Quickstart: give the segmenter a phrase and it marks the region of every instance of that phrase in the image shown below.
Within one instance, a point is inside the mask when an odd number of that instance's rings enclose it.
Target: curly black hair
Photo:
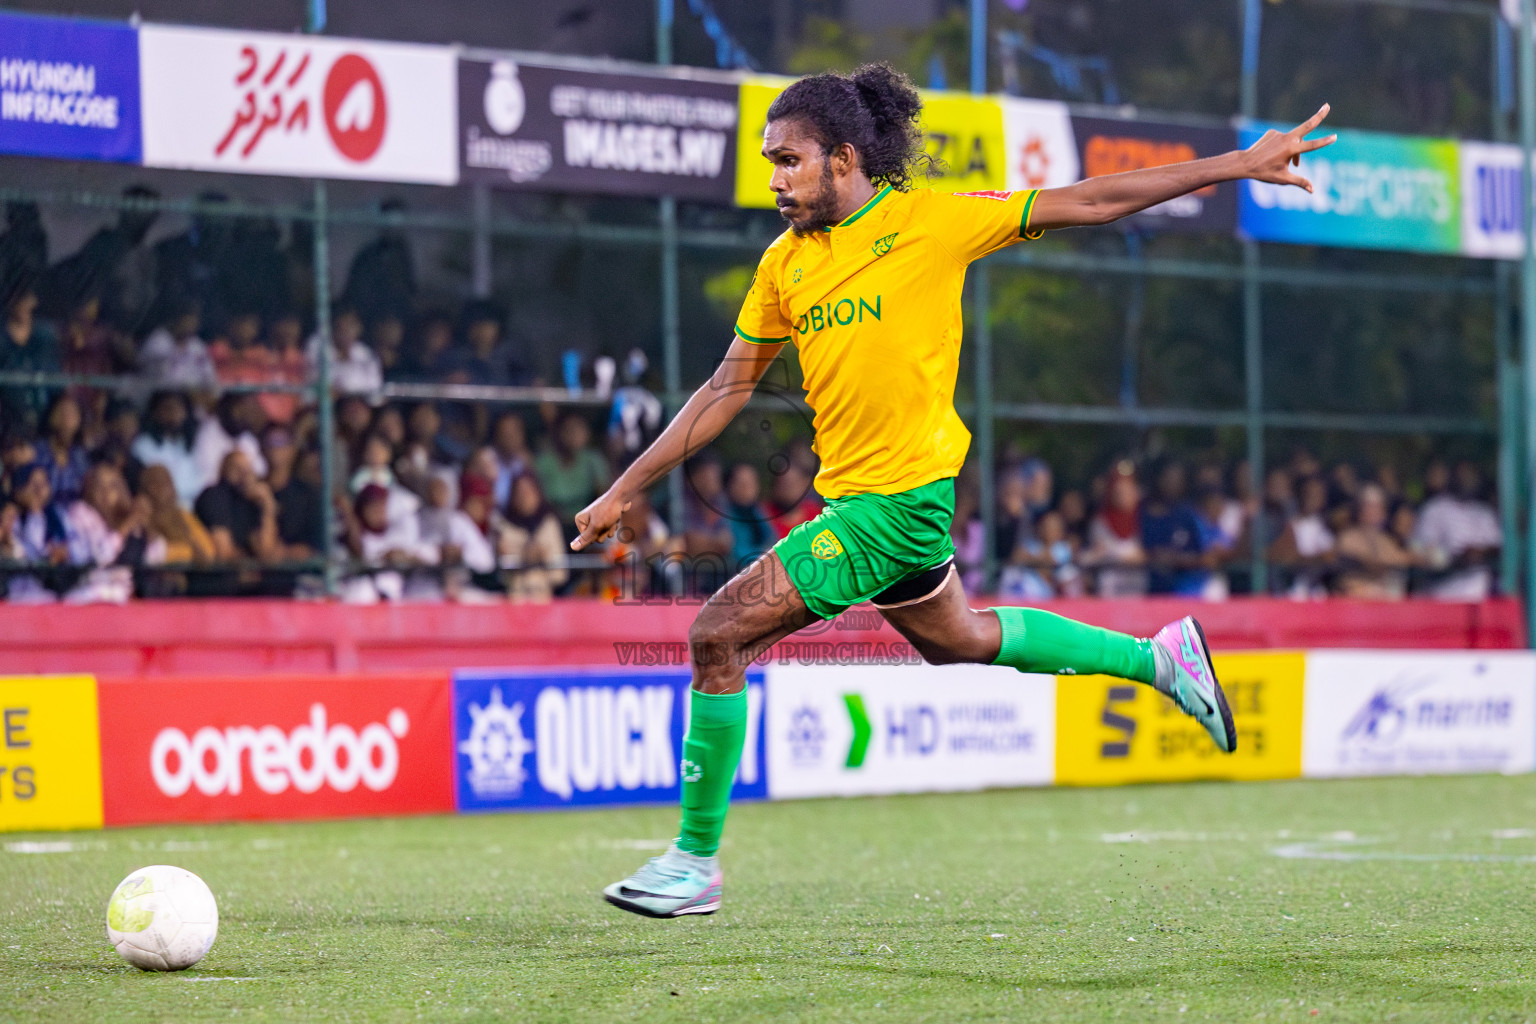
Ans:
[[[887,184],[899,192],[911,189],[915,176],[932,177],[943,172],[938,162],[925,151],[919,120],[923,101],[909,78],[883,62],[860,66],[851,74],[828,73],[804,77],[781,92],[768,109],[768,122],[791,118],[803,123],[829,156],[840,144],[849,143],[858,155],[861,169],[874,184]]]

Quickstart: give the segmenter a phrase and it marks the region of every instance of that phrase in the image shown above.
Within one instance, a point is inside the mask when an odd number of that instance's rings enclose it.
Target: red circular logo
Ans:
[[[349,53],[336,60],[326,78],[323,97],[326,125],[331,139],[340,153],[353,162],[365,162],[376,154],[383,141],[387,119],[387,105],[384,87],[378,73],[368,60],[361,55]]]

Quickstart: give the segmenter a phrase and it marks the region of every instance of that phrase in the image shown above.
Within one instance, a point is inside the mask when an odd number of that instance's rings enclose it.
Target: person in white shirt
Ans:
[[[190,401],[184,393],[175,391],[161,391],[151,398],[144,430],[134,440],[130,449],[131,454],[146,466],[155,465],[163,466],[170,472],[180,506],[189,510],[207,483],[192,451],[197,433],[191,416]]]
[[[332,315],[331,378],[332,387],[337,394],[376,394],[381,390],[383,382],[382,366],[377,356],[362,340],[363,322],[356,308],[345,303],[336,305]],[[321,347],[321,334],[317,331],[309,340],[306,351],[312,376],[318,378]]]
[[[1447,567],[1449,572],[1426,587],[1430,596],[1447,600],[1484,600],[1491,594],[1493,581],[1492,567],[1503,542],[1502,529],[1493,507],[1482,499],[1482,477],[1475,463],[1463,461],[1455,467],[1452,489],[1432,497],[1421,509],[1413,541],[1428,554],[1432,564]]]
[[[214,393],[218,384],[216,367],[204,341],[199,337],[200,309],[195,300],[188,299],[178,303],[164,323],[147,336],[139,355],[140,372],[155,386],[188,388]]]
[[[146,528],[151,512],[147,500],[132,497],[122,476],[116,467],[103,463],[92,467],[87,477],[82,498],[70,504],[65,513],[70,535],[71,562],[89,570],[63,600],[72,603],[104,602],[125,603],[133,594],[132,566],[138,564],[161,564],[166,560],[164,538],[150,536]]]
[[[368,484],[357,495],[347,527],[349,547],[353,555],[368,571],[358,573],[342,581],[342,599],[354,603],[376,603],[381,600],[399,600],[405,596],[407,573],[416,568],[437,565],[440,559],[439,549],[421,538],[417,516],[407,516],[392,520],[388,516],[389,491],[378,484]]]
[[[488,574],[496,569],[496,557],[490,541],[469,516],[454,505],[454,488],[447,473],[438,473],[428,483],[428,502],[417,514],[420,541],[438,549],[441,575],[418,571],[407,578],[406,597],[415,600],[441,600],[445,598],[461,602],[486,603],[502,600],[504,595],[483,590],[471,583],[470,574]]]
[[[258,478],[264,478],[269,471],[257,435],[265,426],[265,413],[256,393],[226,394],[217,404],[212,413],[204,418],[196,433],[192,453],[197,475],[198,493],[218,482],[224,459],[232,451],[238,450],[246,454]]]

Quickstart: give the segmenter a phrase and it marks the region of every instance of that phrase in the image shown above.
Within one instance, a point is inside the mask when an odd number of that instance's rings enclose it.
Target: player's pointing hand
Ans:
[[[1307,134],[1317,128],[1328,114],[1330,107],[1326,102],[1313,116],[1292,130],[1283,133],[1270,129],[1245,151],[1247,166],[1245,177],[1276,184],[1296,185],[1312,193],[1313,187],[1310,181],[1290,169],[1299,165],[1301,155],[1330,145],[1338,139],[1336,133],[1314,139],[1304,138]]]
[[[613,534],[618,525],[622,513],[629,509],[631,502],[617,497],[610,491],[603,494],[575,516],[574,521],[581,534],[569,544],[573,551],[580,551],[592,544],[604,542]]]

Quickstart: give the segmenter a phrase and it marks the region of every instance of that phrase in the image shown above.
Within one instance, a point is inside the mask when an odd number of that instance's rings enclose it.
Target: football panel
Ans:
[[[170,968],[162,956],[156,953],[136,946],[130,941],[125,940],[115,945],[115,949],[123,959],[132,965],[146,971],[165,971]]]

